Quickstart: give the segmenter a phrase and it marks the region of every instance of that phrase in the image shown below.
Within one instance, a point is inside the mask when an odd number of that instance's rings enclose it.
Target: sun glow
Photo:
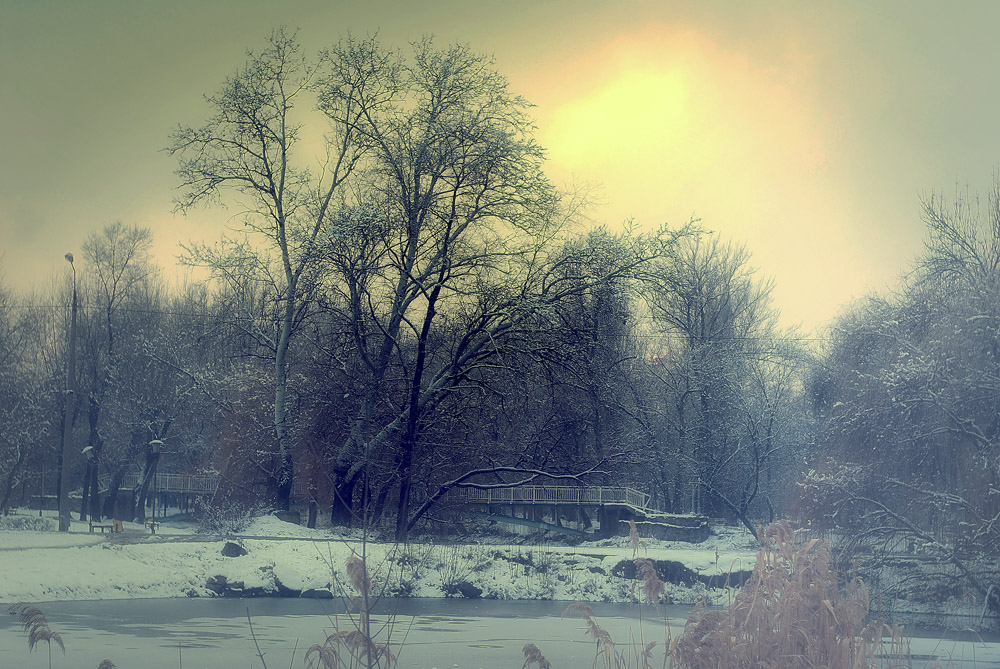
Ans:
[[[627,72],[589,95],[566,104],[554,114],[552,121],[553,130],[548,139],[549,145],[566,167],[575,169],[598,162],[616,161],[624,156],[647,159],[655,157],[679,142],[690,127],[688,96],[688,85],[680,71],[635,70]]]
[[[744,174],[754,174],[767,164],[778,170],[814,170],[825,161],[824,139],[813,125],[815,113],[803,95],[802,70],[809,57],[793,52],[786,54],[787,68],[764,67],[742,53],[722,47],[694,30],[649,28],[639,34],[621,37],[570,66],[565,79],[585,83],[553,93],[553,108],[543,126],[545,144],[558,168],[574,172],[599,169],[607,180],[607,169],[634,168],[648,162],[649,172],[687,181],[702,181],[722,166],[751,168]]]
[[[819,261],[826,257],[854,258],[837,233],[851,206],[839,194],[839,176],[830,170],[831,160],[838,161],[838,119],[818,81],[809,47],[793,40],[761,46],[753,41],[721,41],[710,32],[691,27],[658,25],[609,40],[556,67],[546,81],[533,81],[539,114],[540,142],[548,149],[550,174],[557,183],[597,184],[603,206],[591,215],[613,227],[630,218],[643,227],[681,223],[694,215],[709,230],[724,230],[727,237],[749,244],[755,260],[778,280],[783,301],[796,313],[809,313],[827,275],[844,272],[854,275],[856,268]],[[795,284],[782,278],[787,268],[798,278]]]

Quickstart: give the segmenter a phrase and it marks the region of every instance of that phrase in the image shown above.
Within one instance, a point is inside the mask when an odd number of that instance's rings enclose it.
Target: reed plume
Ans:
[[[638,550],[641,548],[646,552],[648,545],[645,541],[641,539],[635,522],[630,518],[628,522],[630,529],[630,540],[633,550],[633,558],[637,557]]]
[[[587,623],[587,633],[596,640],[597,647],[595,657],[595,665],[598,657],[603,655],[605,666],[610,667],[615,656],[615,644],[609,632],[600,626],[596,619],[592,608],[586,603],[578,602],[568,606],[563,612],[562,617],[568,617],[579,616]]]
[[[65,654],[65,646],[61,637],[58,633],[51,630],[46,618],[40,609],[28,603],[19,602],[10,606],[8,610],[11,615],[17,616],[19,622],[28,636],[29,651],[34,651],[37,644],[43,641],[48,644],[49,664],[51,668],[51,643],[55,642]]]
[[[544,656],[538,647],[534,644],[529,642],[523,646],[522,652],[523,652],[525,659],[521,669],[527,669],[532,665],[536,665],[538,669],[551,669],[550,663]]]
[[[329,635],[324,643],[311,645],[305,654],[305,662],[309,669],[337,669],[344,666],[395,667],[397,659],[387,643],[375,643],[358,630],[339,631]]]
[[[356,556],[352,556],[346,559],[346,569],[349,579],[356,590],[363,595],[369,595],[371,592],[371,584],[364,561],[360,558]]]
[[[646,558],[639,558],[634,561],[636,565],[639,577],[642,581],[641,588],[642,592],[645,596],[647,603],[652,604],[658,607],[662,603],[670,603],[670,596],[663,581],[659,579],[658,575],[652,561]],[[635,599],[634,590],[635,586],[633,583],[633,599]]]

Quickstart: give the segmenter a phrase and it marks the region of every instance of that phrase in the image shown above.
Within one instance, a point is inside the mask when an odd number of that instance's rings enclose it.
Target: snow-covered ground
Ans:
[[[352,594],[344,576],[345,562],[352,555],[364,556],[375,584],[389,594],[416,597],[475,596],[500,599],[551,599],[573,601],[627,602],[632,598],[634,581],[621,575],[622,566],[636,556],[630,542],[624,537],[572,546],[558,545],[446,544],[412,543],[406,546],[361,541],[356,534],[341,535],[327,529],[309,529],[269,516],[258,518],[232,539],[247,553],[234,558],[222,555],[226,540],[196,534],[189,525],[164,523],[155,536],[129,523],[124,535],[91,534],[86,523],[74,523],[71,533],[0,529],[0,602],[215,596],[220,588],[243,594],[290,594],[310,590]],[[741,530],[721,528],[702,544],[646,540],[637,557],[680,562],[695,575],[707,576],[752,569],[755,557],[751,536]],[[711,589],[688,573],[687,583],[667,585],[673,601],[686,604],[702,597],[724,604],[728,590]]]

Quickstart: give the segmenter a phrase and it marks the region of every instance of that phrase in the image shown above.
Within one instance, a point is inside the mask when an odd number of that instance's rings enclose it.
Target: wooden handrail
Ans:
[[[640,508],[647,508],[651,498],[649,494],[625,486],[578,487],[568,486],[521,486],[506,488],[464,488],[466,502],[470,503],[493,504],[559,504],[626,504]]]
[[[469,487],[463,489],[466,503],[487,504],[569,504],[573,505],[592,504],[601,506],[609,504],[623,504],[646,509],[651,499],[649,494],[624,486],[598,486],[590,487],[568,486],[518,486],[505,488],[481,488]],[[170,473],[157,473],[154,488],[160,492],[178,492],[194,494],[214,494],[219,484],[220,476],[210,474],[190,475]],[[134,489],[139,483],[140,477],[139,473],[129,473],[123,478],[121,488]],[[302,495],[304,486],[296,484],[294,492]]]

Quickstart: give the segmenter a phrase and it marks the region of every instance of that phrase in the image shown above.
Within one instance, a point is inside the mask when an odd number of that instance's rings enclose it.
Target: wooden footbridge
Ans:
[[[629,487],[610,486],[577,487],[571,486],[520,486],[516,487],[468,487],[451,491],[449,501],[463,505],[466,514],[499,522],[582,535],[593,525],[587,512],[596,512],[599,518],[602,536],[610,536],[617,532],[619,520],[642,519],[657,512],[649,507],[651,496]],[[574,524],[575,528],[564,525],[564,521]],[[553,522],[542,520],[548,515]]]
[[[213,495],[219,486],[220,476],[211,474],[191,475],[165,473],[157,473],[150,485],[150,490],[165,493],[175,493],[195,495]],[[120,486],[121,490],[134,490],[140,484],[140,473],[130,473],[125,475]]]
[[[559,507],[599,508],[608,506],[623,507],[641,511],[649,509],[650,495],[631,488],[618,486],[575,487],[569,486],[519,486],[490,488],[468,487],[453,490],[449,495],[451,501],[471,506]],[[157,473],[149,488],[158,492],[200,495],[213,495],[221,482],[218,474],[202,474],[192,475],[168,473]],[[140,484],[140,473],[133,472],[125,475],[120,486],[120,490],[133,490]],[[102,477],[102,487],[106,487],[107,477]]]
[[[165,493],[173,493],[185,495],[208,496],[214,495],[220,484],[221,477],[217,474],[197,474],[193,475],[169,473],[157,473],[149,487],[150,492]],[[119,487],[120,490],[135,490],[140,484],[141,476],[137,471],[125,474]],[[305,482],[296,481],[293,486],[292,498],[302,500],[307,499],[307,490]],[[108,488],[110,480],[109,476],[101,476],[101,490]]]
[[[648,494],[626,487],[610,486],[588,487],[560,486],[519,486],[515,487],[490,488],[466,487],[451,499],[456,500],[464,490],[464,501],[471,505],[559,506],[583,507],[624,506],[640,509],[647,509],[651,498]]]
[[[525,485],[514,487],[464,487],[451,490],[446,498],[454,513],[504,523],[579,535],[590,534],[593,526],[590,516],[595,515],[599,523],[601,536],[611,536],[617,532],[620,521],[633,520],[642,521],[661,514],[650,506],[651,496],[645,493],[625,486],[554,486]],[[203,474],[191,475],[167,473],[157,473],[150,485],[150,492],[179,494],[185,496],[213,496],[220,485],[220,476],[216,474]],[[134,490],[140,483],[140,474],[128,473],[122,480],[120,490]],[[293,498],[304,499],[304,486],[293,486]]]

